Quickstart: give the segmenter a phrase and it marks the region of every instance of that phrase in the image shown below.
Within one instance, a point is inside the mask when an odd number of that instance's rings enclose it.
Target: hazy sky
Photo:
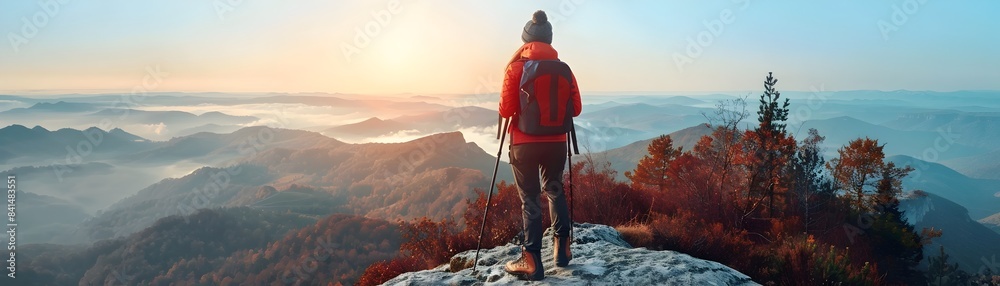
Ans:
[[[758,90],[768,70],[780,77],[779,90],[806,90],[821,86],[828,90],[876,89],[881,90],[1000,90],[1000,23],[995,18],[1000,1],[974,0],[957,2],[935,1],[616,1],[578,0],[548,1],[332,1],[196,0],[102,1],[39,0],[0,2],[0,91],[15,93],[30,90],[82,90],[127,91],[141,85],[151,70],[158,69],[162,82],[146,85],[158,91],[248,91],[378,93],[467,93],[496,91],[505,63],[520,44],[520,31],[535,9],[545,9],[554,23],[554,45],[573,68],[584,92],[644,91],[733,91]]]

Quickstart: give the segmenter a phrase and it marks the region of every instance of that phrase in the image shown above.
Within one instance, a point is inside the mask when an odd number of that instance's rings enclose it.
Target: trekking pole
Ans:
[[[477,244],[477,249],[474,262],[473,271],[474,276],[477,272],[477,267],[482,238],[484,233],[489,208],[494,188],[501,156],[504,143],[510,119],[506,118],[503,123],[502,130],[500,137],[500,146],[497,155],[497,159],[493,171],[492,178],[485,208],[482,222]]]
[[[498,140],[501,139],[501,133],[502,135],[501,129],[505,127],[507,125],[502,124],[502,117],[499,113],[498,115],[498,130],[497,137],[496,137]],[[501,144],[502,146],[502,141]]]
[[[573,238],[573,223],[574,225],[573,216],[573,202],[575,198],[573,196],[573,171],[572,156],[572,152],[570,148],[570,140],[576,137],[574,136],[567,139],[567,158],[569,165],[569,180],[568,191],[569,195],[568,199],[569,203],[569,215],[571,227],[570,230],[570,237]]]

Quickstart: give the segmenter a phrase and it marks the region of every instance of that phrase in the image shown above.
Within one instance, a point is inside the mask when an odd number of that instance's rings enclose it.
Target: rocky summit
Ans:
[[[455,255],[448,264],[424,271],[405,273],[382,285],[472,285],[495,284],[552,285],[758,285],[747,276],[720,263],[695,258],[685,254],[672,251],[655,251],[644,248],[632,248],[614,228],[605,225],[589,224],[575,224],[574,229],[574,242],[571,247],[574,258],[567,267],[556,267],[552,259],[551,228],[546,232],[542,254],[545,271],[545,279],[540,281],[521,281],[503,270],[504,262],[517,258],[520,253],[519,245],[512,243],[494,248],[481,250],[477,273],[473,273],[472,265],[476,250],[467,251]]]

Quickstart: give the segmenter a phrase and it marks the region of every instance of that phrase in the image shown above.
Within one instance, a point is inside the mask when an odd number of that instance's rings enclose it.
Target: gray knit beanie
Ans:
[[[523,29],[522,36],[522,41],[526,43],[531,42],[543,42],[549,44],[552,42],[552,27],[544,11],[538,10],[533,15],[531,20],[527,22]]]

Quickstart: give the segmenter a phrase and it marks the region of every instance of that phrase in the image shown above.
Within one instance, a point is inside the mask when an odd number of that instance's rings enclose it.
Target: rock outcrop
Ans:
[[[534,282],[520,281],[503,271],[504,262],[517,258],[520,252],[518,245],[512,244],[481,250],[477,272],[473,274],[472,263],[476,250],[463,252],[454,256],[449,264],[425,271],[406,273],[388,281],[383,285],[469,285],[492,284],[569,285],[758,285],[747,276],[720,263],[695,258],[685,254],[672,251],[655,251],[642,248],[632,248],[614,228],[605,225],[577,224],[574,228],[574,242],[571,248],[574,258],[567,267],[556,267],[552,259],[551,233],[547,231],[542,253],[546,276],[544,280]]]

